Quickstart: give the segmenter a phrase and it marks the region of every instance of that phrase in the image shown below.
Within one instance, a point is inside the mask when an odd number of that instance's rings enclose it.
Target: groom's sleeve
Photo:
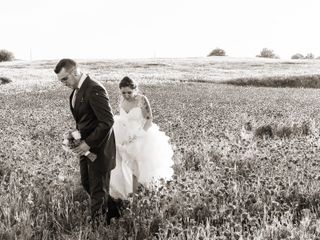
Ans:
[[[100,146],[104,142],[103,140],[108,136],[109,132],[113,125],[114,121],[113,115],[111,107],[109,103],[109,99],[106,91],[103,87],[98,85],[93,88],[90,94],[89,103],[97,119],[98,123],[97,127],[94,130],[84,141],[92,148],[96,148]]]

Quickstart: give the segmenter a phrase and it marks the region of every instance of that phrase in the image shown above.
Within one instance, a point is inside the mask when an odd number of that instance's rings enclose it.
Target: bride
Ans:
[[[129,193],[136,192],[139,183],[146,186],[161,179],[169,180],[173,174],[173,170],[171,167],[173,164],[172,158],[173,154],[172,148],[169,142],[169,138],[164,132],[160,131],[158,126],[152,122],[152,113],[148,99],[143,95],[139,94],[137,83],[128,77],[124,77],[119,84],[121,94],[120,101],[120,115],[115,115],[114,130],[117,149],[116,164],[116,168],[112,170],[110,182],[110,195],[115,198],[126,199]]]

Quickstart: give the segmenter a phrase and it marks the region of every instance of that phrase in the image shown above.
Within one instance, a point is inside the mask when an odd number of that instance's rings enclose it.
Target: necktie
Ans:
[[[73,109],[75,106],[76,96],[78,92],[78,90],[80,89],[76,88],[73,95],[72,100],[72,105]]]

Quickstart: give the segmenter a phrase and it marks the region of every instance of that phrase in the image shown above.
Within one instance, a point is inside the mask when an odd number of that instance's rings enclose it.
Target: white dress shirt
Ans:
[[[87,74],[82,73],[81,77],[79,81],[78,86],[75,90],[72,98],[72,106],[74,109],[76,98],[76,96],[84,81],[87,77]]]

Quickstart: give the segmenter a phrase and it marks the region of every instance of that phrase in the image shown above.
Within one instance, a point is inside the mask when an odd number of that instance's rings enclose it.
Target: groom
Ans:
[[[109,225],[111,217],[120,217],[116,204],[109,195],[110,171],[115,168],[116,160],[116,148],[114,134],[112,126],[114,122],[113,115],[106,90],[101,84],[93,80],[87,75],[81,72],[76,62],[71,59],[63,59],[59,61],[54,70],[59,80],[66,86],[73,89],[70,98],[70,108],[76,123],[76,127],[80,132],[82,141],[80,145],[73,150],[80,156],[80,167],[81,183],[90,196],[91,200],[91,215],[94,222],[98,217],[102,217],[106,213],[106,219]],[[89,150],[97,155],[97,157],[93,162],[84,155]]]

